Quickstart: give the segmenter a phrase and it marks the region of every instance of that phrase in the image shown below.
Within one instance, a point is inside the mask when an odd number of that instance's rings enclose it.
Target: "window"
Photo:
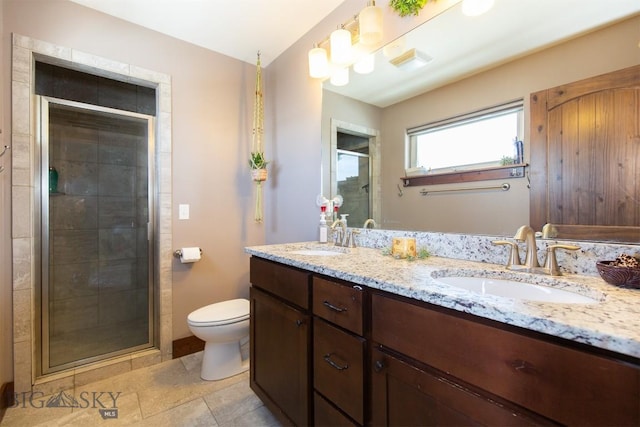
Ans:
[[[523,163],[522,143],[523,115],[523,101],[519,100],[472,113],[417,127],[408,130],[409,142],[409,152],[408,166],[412,168],[422,167],[428,172],[442,173]]]

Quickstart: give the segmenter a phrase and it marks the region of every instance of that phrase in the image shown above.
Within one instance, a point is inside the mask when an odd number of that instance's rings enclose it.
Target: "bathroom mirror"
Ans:
[[[600,2],[522,0],[517,2],[496,0],[494,8],[485,15],[472,18],[462,15],[459,3],[375,52],[375,72],[363,76],[350,70],[350,81],[346,86],[335,87],[328,80],[323,83],[322,139],[323,147],[323,190],[327,196],[336,194],[336,131],[361,136],[348,128],[368,129],[365,134],[375,145],[378,157],[370,153],[371,161],[378,162],[380,170],[372,168],[370,183],[358,186],[374,194],[370,211],[379,228],[387,229],[512,236],[518,226],[529,222],[529,167],[525,176],[507,180],[433,186],[429,189],[443,190],[442,194],[420,195],[421,187],[403,187],[401,177],[405,175],[404,139],[407,128],[475,111],[519,98],[524,100],[525,118],[525,145],[528,138],[529,95],[539,90],[603,73],[598,67],[583,66],[587,56],[594,60],[589,46],[619,45],[619,39],[635,34],[634,51],[617,55],[637,58],[637,22],[628,19],[640,13],[640,6],[633,0],[604,5]],[[487,183],[498,188],[508,182],[510,191],[483,190]],[[529,161],[529,147],[525,146],[525,163]],[[425,63],[422,69],[410,70],[421,62]],[[446,192],[450,189],[466,189],[470,191]],[[363,226],[350,221],[349,226]]]

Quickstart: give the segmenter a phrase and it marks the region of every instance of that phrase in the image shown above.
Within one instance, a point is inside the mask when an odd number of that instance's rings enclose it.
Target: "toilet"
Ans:
[[[250,302],[246,299],[234,299],[204,306],[188,314],[188,326],[193,334],[205,342],[201,373],[201,378],[205,380],[217,380],[229,377],[248,370],[249,366],[248,358],[243,364],[240,347],[240,341],[249,335]]]

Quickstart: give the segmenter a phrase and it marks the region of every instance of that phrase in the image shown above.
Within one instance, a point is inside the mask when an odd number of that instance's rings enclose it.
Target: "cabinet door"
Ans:
[[[261,399],[282,421],[285,416],[283,423],[301,426],[310,424],[310,410],[311,400],[309,360],[310,340],[309,315],[253,287],[250,289],[251,309],[251,346],[250,383],[251,387]]]
[[[499,425],[516,425],[520,426],[535,425],[535,423],[501,406],[446,379],[417,368],[374,348],[372,356],[371,402],[373,426],[456,426]]]

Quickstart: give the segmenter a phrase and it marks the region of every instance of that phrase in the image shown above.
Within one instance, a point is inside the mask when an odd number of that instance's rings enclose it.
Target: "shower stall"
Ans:
[[[41,285],[39,289],[40,314],[39,329],[39,374],[51,373],[138,350],[153,347],[153,296],[154,164],[154,116],[46,96],[38,96],[38,123],[39,167],[37,211],[40,215],[39,249]]]

